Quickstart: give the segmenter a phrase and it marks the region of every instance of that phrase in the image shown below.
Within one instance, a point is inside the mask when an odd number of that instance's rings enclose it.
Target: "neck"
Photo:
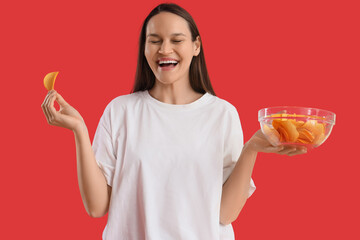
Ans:
[[[194,91],[191,87],[189,83],[187,84],[182,84],[184,85],[174,83],[172,84],[162,84],[157,79],[153,88],[149,90],[149,94],[156,99],[162,102],[170,104],[188,104],[195,101],[200,98],[203,94]]]

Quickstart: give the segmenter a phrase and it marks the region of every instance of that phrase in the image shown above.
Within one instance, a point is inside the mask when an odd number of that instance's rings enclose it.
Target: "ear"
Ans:
[[[200,52],[201,41],[200,40],[200,36],[197,36],[195,41],[194,42],[194,56],[198,56]]]

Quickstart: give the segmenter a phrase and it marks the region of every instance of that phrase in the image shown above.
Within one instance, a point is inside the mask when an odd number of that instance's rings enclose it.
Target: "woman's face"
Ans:
[[[198,37],[193,43],[187,21],[180,16],[167,12],[162,12],[150,18],[146,29],[145,56],[147,61],[157,80],[164,84],[170,84],[179,81],[189,81],[189,69],[193,56],[197,56],[200,51],[200,42]]]

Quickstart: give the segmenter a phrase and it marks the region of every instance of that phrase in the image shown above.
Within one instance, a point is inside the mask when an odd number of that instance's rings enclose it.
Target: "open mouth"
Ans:
[[[161,68],[174,67],[178,64],[178,61],[172,60],[169,60],[165,61],[159,61],[158,63]]]

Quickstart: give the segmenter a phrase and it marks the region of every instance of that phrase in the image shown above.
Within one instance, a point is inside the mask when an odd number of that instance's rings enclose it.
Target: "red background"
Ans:
[[[358,224],[360,199],[359,194],[358,118],[359,88],[355,83],[360,80],[359,67],[359,7],[355,1],[321,1],[313,0],[297,1],[281,0],[235,1],[175,1],[192,14],[200,30],[211,80],[217,96],[230,102],[238,109],[246,142],[258,128],[257,111],[263,107],[283,105],[292,105],[322,108],[335,112],[338,118],[331,135],[324,145],[304,155],[291,157],[272,154],[259,154],[253,174],[257,189],[233,224],[237,239],[360,239]],[[107,218],[93,219],[88,216],[83,206],[77,183],[75,144],[72,131],[47,125],[41,106],[47,92],[43,86],[43,78],[48,72],[60,71],[54,88],[83,115],[92,140],[100,117],[107,103],[117,96],[130,93],[134,79],[137,56],[137,42],[142,22],[148,13],[160,2],[156,1],[47,1],[9,1],[0,5],[1,38],[0,50],[1,108],[1,142],[2,165],[0,169],[2,229],[0,239],[100,239]]]

